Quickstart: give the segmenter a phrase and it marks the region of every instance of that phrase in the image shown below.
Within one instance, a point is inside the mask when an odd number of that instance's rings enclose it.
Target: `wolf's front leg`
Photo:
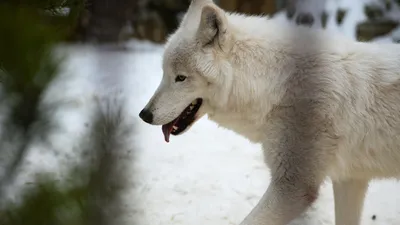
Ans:
[[[288,177],[282,176],[280,177],[276,177],[270,184],[267,190],[259,202],[256,206],[240,225],[285,225],[296,218],[312,204],[317,197],[319,185],[315,184],[308,184],[303,181],[302,177]]]
[[[319,128],[317,122],[312,126],[308,126],[307,119],[301,118],[292,123],[288,117],[281,125],[274,127],[274,124],[269,124],[275,132],[270,132],[268,140],[263,144],[266,162],[271,172],[271,183],[259,202],[251,212],[240,225],[285,225],[301,215],[316,200],[320,186],[327,175],[327,170],[333,161],[335,149],[331,136],[326,133]]]
[[[270,169],[271,177],[271,181],[269,186],[259,202],[251,212],[240,225],[286,225],[306,211],[317,198],[320,186],[327,176],[329,171],[335,162],[337,146],[337,136],[331,125],[329,110],[323,101],[316,101],[305,98],[304,99],[298,98],[294,103],[290,103],[289,98],[287,106],[277,107],[271,111],[265,124],[265,138],[262,144],[263,145],[265,161]]]

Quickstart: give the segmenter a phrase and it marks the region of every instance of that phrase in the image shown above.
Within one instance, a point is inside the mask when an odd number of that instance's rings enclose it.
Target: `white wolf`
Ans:
[[[261,200],[241,224],[246,225],[285,225],[305,211],[317,198],[320,185],[327,177],[333,181],[336,225],[358,225],[369,180],[376,178],[386,178],[400,176],[400,46],[393,44],[378,44],[357,42],[327,31],[295,26],[258,16],[249,16],[225,12],[210,0],[193,0],[179,27],[168,40],[163,59],[163,78],[154,95],[140,113],[140,117],[148,123],[161,126],[167,142],[170,135],[182,134],[198,119],[206,114],[213,121],[246,137],[250,140],[262,144],[266,163],[271,170],[272,180]]]

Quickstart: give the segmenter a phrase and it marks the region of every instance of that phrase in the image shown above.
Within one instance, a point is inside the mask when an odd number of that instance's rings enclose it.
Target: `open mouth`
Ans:
[[[162,126],[162,129],[164,136],[166,142],[170,142],[169,141],[170,134],[174,135],[178,135],[180,134],[188,128],[197,118],[196,119],[196,114],[200,108],[202,104],[202,99],[198,98],[199,99],[194,100],[190,105],[186,107],[180,115],[175,119],[169,123]]]

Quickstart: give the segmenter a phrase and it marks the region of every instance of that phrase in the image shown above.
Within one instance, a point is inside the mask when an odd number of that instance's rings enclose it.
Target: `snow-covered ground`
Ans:
[[[64,99],[70,99],[74,109],[61,111],[58,115],[66,133],[54,135],[54,148],[68,151],[71,147],[70,141],[80,136],[85,128],[85,122],[90,115],[88,105],[96,94],[105,95],[120,90],[129,97],[128,107],[135,127],[135,159],[132,163],[132,172],[135,184],[126,196],[128,202],[132,203],[131,216],[136,218],[140,225],[177,224],[208,225],[239,224],[257,202],[269,184],[269,173],[264,163],[260,146],[251,143],[242,137],[222,128],[204,118],[197,122],[190,131],[179,137],[172,137],[170,143],[165,143],[160,127],[151,126],[141,121],[138,116],[139,112],[153,93],[162,76],[161,63],[162,46],[141,42],[133,41],[130,45],[131,51],[113,51],[101,50],[88,46],[68,46],[69,59],[61,78],[64,82],[54,85],[48,96],[49,101]],[[373,182],[369,189],[365,205],[362,224],[400,224],[400,206],[396,206],[396,202],[400,202],[400,184],[392,180]],[[333,224],[333,200],[331,183],[327,182],[322,188],[320,197],[306,216],[294,222],[294,224]],[[340,1],[351,9],[343,25],[339,27],[330,22],[328,27],[353,37],[356,22],[363,19],[359,5],[348,3],[353,1]],[[41,168],[49,170],[56,170],[59,164],[43,149],[32,154],[29,158],[31,168]],[[329,9],[333,12],[339,3],[330,3]],[[376,219],[372,220],[374,214]]]

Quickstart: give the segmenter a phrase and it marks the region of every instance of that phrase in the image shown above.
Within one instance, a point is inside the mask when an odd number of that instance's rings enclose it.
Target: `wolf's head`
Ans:
[[[177,135],[182,133],[188,129],[195,121],[204,115],[212,108],[227,101],[229,95],[231,82],[230,78],[232,69],[230,63],[226,60],[228,51],[232,42],[231,40],[230,29],[225,12],[210,0],[193,0],[178,29],[168,40],[163,57],[163,77],[161,82],[155,93],[141,112],[140,116],[145,122],[155,125],[163,125],[162,129],[166,140],[168,142],[170,134]]]

